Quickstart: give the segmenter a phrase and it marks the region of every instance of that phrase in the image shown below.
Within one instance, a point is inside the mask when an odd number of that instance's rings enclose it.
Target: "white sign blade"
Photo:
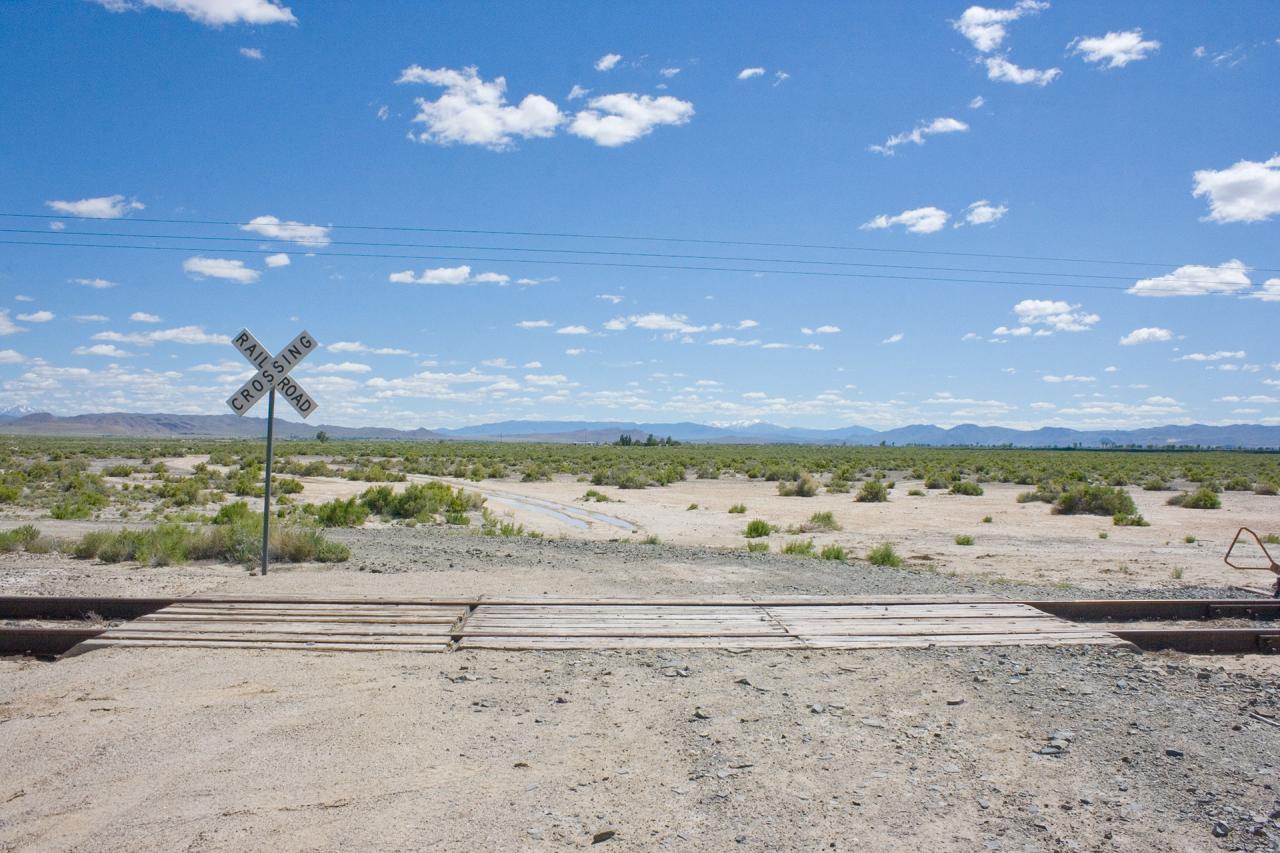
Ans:
[[[318,407],[316,403],[298,383],[290,377],[286,377],[278,381],[276,390],[304,419],[308,418]]]
[[[261,368],[263,377],[274,383],[278,383],[304,358],[317,348],[315,340],[304,330],[274,356],[267,361]]]
[[[240,387],[227,401],[227,405],[238,415],[245,415],[273,386],[259,374],[255,374]]]

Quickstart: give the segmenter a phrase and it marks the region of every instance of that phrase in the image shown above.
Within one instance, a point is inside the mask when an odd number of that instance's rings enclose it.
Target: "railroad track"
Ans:
[[[1010,600],[976,596],[808,596],[704,599],[564,598],[541,596],[484,596],[456,599],[221,596],[175,598],[0,596],[0,635],[0,654],[24,654],[53,657],[107,647],[245,648],[323,651],[393,651],[438,652],[472,649],[526,650],[608,648],[846,649],[998,645],[1133,645],[1142,649],[1227,654],[1280,653],[1280,602],[1275,599]]]

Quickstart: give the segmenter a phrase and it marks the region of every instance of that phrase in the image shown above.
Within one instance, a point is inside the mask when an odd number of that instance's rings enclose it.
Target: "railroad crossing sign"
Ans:
[[[318,406],[297,381],[289,377],[290,371],[318,346],[314,339],[304,329],[274,357],[248,330],[244,329],[231,341],[245,359],[258,370],[226,403],[238,415],[243,415],[271,390],[278,391],[305,420]]]
[[[270,511],[273,446],[274,405],[277,390],[305,420],[317,407],[315,402],[288,373],[319,345],[306,330],[302,331],[276,355],[272,355],[247,329],[243,329],[231,342],[258,372],[244,383],[226,402],[237,415],[243,416],[264,395],[268,396],[265,473],[264,478],[263,522],[261,557],[261,572],[264,576],[268,571]]]

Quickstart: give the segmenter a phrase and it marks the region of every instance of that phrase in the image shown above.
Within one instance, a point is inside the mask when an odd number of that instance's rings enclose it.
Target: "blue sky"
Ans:
[[[720,4],[343,4],[285,0],[33,0],[0,6],[0,213],[0,272],[0,403],[62,413],[113,410],[216,414],[250,371],[227,340],[246,325],[270,348],[306,327],[324,347],[294,374],[320,404],[313,422],[436,427],[510,418],[731,422],[888,427],[917,422],[1114,427],[1176,423],[1280,423],[1280,109],[1280,10],[1272,3],[1150,5],[1037,3],[738,4],[730,16]]]

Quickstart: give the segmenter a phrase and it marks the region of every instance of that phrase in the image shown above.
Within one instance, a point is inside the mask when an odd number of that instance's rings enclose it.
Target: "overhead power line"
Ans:
[[[331,245],[373,248],[406,248],[482,252],[511,251],[543,254],[596,255],[691,261],[780,264],[902,270],[993,275],[1027,275],[1058,278],[1079,278],[1133,282],[1133,275],[1119,275],[1027,270],[1004,270],[962,267],[934,266],[788,258],[770,258],[586,249],[568,249],[539,247],[493,246],[329,240],[321,244],[298,243],[303,250],[320,254],[333,254],[322,250]],[[35,234],[60,240],[63,236],[174,240],[192,240],[260,244],[264,242],[289,243],[295,242],[274,238],[207,235],[84,231],[51,233],[42,229],[16,229],[0,228],[0,234]],[[1229,285],[1237,283],[1218,280],[1198,279],[1197,284]],[[288,250],[299,251],[291,245]]]
[[[718,239],[648,235],[631,235],[487,229],[472,229],[406,225],[381,225],[328,223],[322,227],[368,231],[387,231],[524,237],[550,239],[606,240],[737,246],[832,251],[868,252],[911,255],[968,257],[1007,260],[1173,268],[1190,265],[1192,262],[1166,262],[1112,259],[1044,256],[878,247],[861,245]],[[180,225],[208,225],[241,227],[250,223],[235,220],[187,219],[131,216],[125,219],[111,221]],[[0,217],[46,220],[102,221],[102,217],[85,217],[0,211]],[[1256,268],[1251,269],[1262,272],[1280,272],[1280,268]]]
[[[1122,292],[1127,288],[1096,284],[935,277],[821,270],[765,269],[761,268],[672,264],[642,264],[623,262],[529,258],[477,258],[473,256],[456,256],[326,251],[319,256],[331,257],[388,259],[439,262],[474,262],[574,266],[650,270],[750,273],[830,278],[870,279],[938,283],[1019,287],[1063,288]],[[0,244],[64,249],[70,248],[121,249],[129,250],[204,253],[208,252],[262,255],[278,254],[280,249],[227,248],[202,246],[164,246],[72,241],[49,241],[0,239]]]

